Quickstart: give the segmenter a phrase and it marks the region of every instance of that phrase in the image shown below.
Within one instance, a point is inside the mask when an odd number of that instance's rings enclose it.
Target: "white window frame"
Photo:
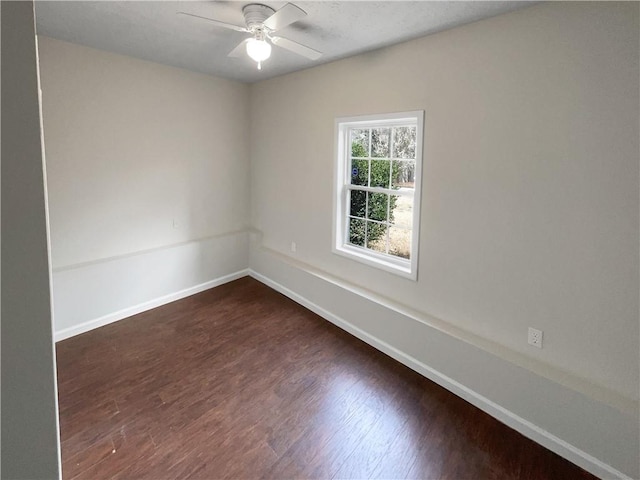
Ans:
[[[337,118],[335,122],[334,208],[333,223],[333,252],[337,254],[354,260],[417,281],[419,243],[423,150],[424,111],[414,111]],[[347,240],[349,216],[347,212],[349,187],[351,181],[350,168],[351,145],[348,134],[351,129],[397,126],[402,126],[416,124],[416,142],[415,175],[410,259],[393,256],[350,244]],[[366,190],[375,190],[372,186]]]

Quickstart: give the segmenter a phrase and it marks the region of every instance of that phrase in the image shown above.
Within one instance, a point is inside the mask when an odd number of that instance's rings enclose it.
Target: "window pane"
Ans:
[[[352,129],[351,132],[351,151],[352,157],[369,157],[369,129]]]
[[[351,164],[351,184],[355,185],[359,185],[368,186],[368,169],[369,161],[365,159],[352,159]]]
[[[413,196],[395,195],[391,196],[390,215],[389,223],[399,226],[408,228],[412,228],[413,224]]]
[[[393,156],[394,158],[415,159],[416,143],[416,126],[411,127],[396,127],[394,130],[394,137]]]
[[[410,258],[411,246],[411,230],[399,228],[391,227],[389,229],[389,253],[392,255],[408,259]]]
[[[372,250],[382,253],[388,253],[388,242],[387,227],[384,225],[378,224],[374,222],[368,222],[367,228],[368,232],[368,241],[366,247]]]
[[[350,214],[351,216],[364,218],[366,209],[366,192],[358,190],[350,190]]]
[[[371,182],[370,187],[378,187],[389,188],[391,171],[390,170],[390,160],[371,160]]]
[[[374,222],[367,222],[367,242],[366,246],[377,251],[386,252],[386,235],[387,227],[386,225]]]
[[[390,136],[391,128],[375,128],[371,130],[371,141],[372,145],[371,152],[371,156],[380,158],[381,157],[388,158],[390,155]]]
[[[401,161],[393,160],[392,179],[392,188],[395,189],[404,188],[413,189],[415,186],[415,161]]]
[[[366,231],[365,221],[357,219],[349,218],[349,243],[358,246],[364,247],[365,243]]]
[[[387,221],[387,215],[388,195],[383,193],[368,193],[368,218],[374,220],[383,221]]]

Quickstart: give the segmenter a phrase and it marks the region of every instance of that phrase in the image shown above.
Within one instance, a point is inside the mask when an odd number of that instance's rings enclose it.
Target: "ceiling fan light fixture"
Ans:
[[[246,50],[249,57],[255,61],[259,63],[269,58],[271,54],[271,46],[265,39],[259,40],[255,38],[252,38],[247,41],[246,46]]]
[[[246,26],[241,26],[185,12],[177,12],[185,16],[206,21],[216,26],[249,34],[250,38],[243,39],[227,56],[237,58],[242,56],[245,51],[247,56],[257,63],[257,68],[261,71],[261,63],[271,57],[272,43],[284,49],[312,60],[318,60],[322,53],[299,43],[279,36],[273,36],[273,33],[306,17],[306,12],[295,5],[288,3],[276,11],[270,7],[255,3],[251,3],[244,6],[242,10]]]

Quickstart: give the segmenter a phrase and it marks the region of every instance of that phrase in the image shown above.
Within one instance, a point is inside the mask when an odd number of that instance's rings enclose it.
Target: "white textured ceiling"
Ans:
[[[515,1],[376,1],[307,1],[293,2],[309,14],[306,18],[278,31],[278,35],[298,42],[323,52],[323,56],[315,62],[274,46],[271,58],[265,62],[261,71],[257,71],[256,64],[246,57],[230,58],[226,55],[248,35],[218,27],[175,14],[182,11],[244,26],[242,7],[252,1],[94,1],[36,1],[37,32],[43,35],[125,55],[245,82],[253,82],[400,42],[524,7],[537,2]],[[277,10],[287,3],[280,1],[259,1]]]

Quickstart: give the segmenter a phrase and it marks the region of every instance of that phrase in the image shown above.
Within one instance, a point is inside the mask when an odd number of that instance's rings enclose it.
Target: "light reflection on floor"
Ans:
[[[330,457],[333,450],[340,449],[342,453],[351,451],[345,463],[349,464],[352,458],[354,467],[358,468],[361,477],[367,477],[372,470],[395,472],[397,467],[393,465],[394,459],[415,459],[419,457],[420,446],[417,440],[419,432],[414,431],[416,422],[411,420],[417,408],[409,409],[406,404],[401,403],[397,395],[380,388],[380,384],[371,385],[366,381],[375,382],[375,378],[359,379],[354,375],[343,373],[333,378],[327,386],[323,402],[316,414],[316,420],[332,430],[325,443],[318,446],[317,456]],[[350,471],[352,476],[358,474],[348,469],[350,465],[342,465],[340,471]],[[426,474],[429,465],[421,465],[420,470]],[[391,465],[379,465],[383,461]]]

